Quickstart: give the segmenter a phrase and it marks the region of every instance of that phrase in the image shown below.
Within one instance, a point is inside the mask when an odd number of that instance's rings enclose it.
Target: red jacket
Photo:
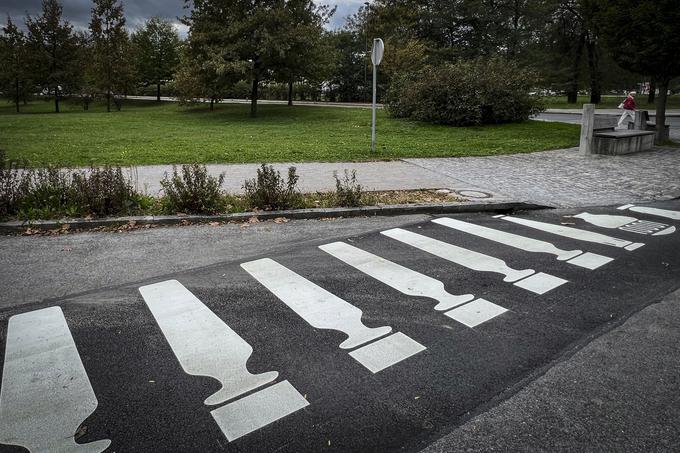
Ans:
[[[623,104],[623,108],[626,110],[636,110],[636,104],[634,100],[631,96],[628,96],[625,100]]]

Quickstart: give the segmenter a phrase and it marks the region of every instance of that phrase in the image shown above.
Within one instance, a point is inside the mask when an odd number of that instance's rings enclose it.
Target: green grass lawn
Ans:
[[[576,104],[568,104],[566,96],[556,96],[554,97],[545,97],[543,100],[547,108],[566,109],[581,109],[584,104],[590,102],[590,96],[579,96]],[[607,96],[602,98],[602,102],[595,107],[599,109],[616,109],[619,104],[625,99],[624,95],[611,97]],[[649,110],[651,111],[655,110],[656,105],[647,103],[648,95],[636,95],[636,103],[639,109]],[[680,109],[680,95],[673,95],[668,98],[667,103],[667,109]]]
[[[126,102],[121,112],[106,113],[102,105],[96,105],[86,112],[79,105],[63,103],[63,113],[53,114],[51,103],[36,101],[23,108],[24,113],[16,114],[11,104],[0,103],[0,146],[11,159],[27,159],[31,165],[54,164],[68,166],[80,166],[109,164],[128,165],[183,163],[286,162],[384,160],[411,157],[477,156],[536,151],[578,146],[579,127],[575,125],[530,121],[518,124],[463,128],[430,125],[389,118],[382,110],[378,112],[378,151],[370,153],[371,110],[321,107],[291,107],[276,105],[259,105],[259,118],[250,118],[248,105],[218,105],[213,113],[204,105],[185,109],[173,103]]]

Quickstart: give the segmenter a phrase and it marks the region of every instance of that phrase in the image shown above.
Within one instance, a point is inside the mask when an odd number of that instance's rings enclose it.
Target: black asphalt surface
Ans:
[[[503,281],[500,274],[477,272],[424,253],[373,231],[344,239],[355,246],[442,281],[451,294],[471,293],[511,310],[471,330],[434,310],[434,300],[407,296],[363,274],[316,248],[329,240],[314,241],[276,251],[146,280],[41,303],[4,308],[0,314],[0,364],[3,360],[8,318],[16,314],[56,305],[61,305],[100,406],[84,423],[88,431],[78,442],[112,439],[111,452],[231,451],[235,452],[416,451],[430,445],[469,419],[506,399],[578,349],[625,321],[628,317],[680,287],[680,233],[655,237],[595,227],[577,219],[563,217],[583,210],[543,211],[516,214],[549,223],[576,223],[572,226],[647,244],[636,252],[568,239],[498,220],[485,213],[450,216],[469,222],[550,242],[563,249],[579,249],[615,258],[614,262],[592,271],[557,261],[553,255],[529,253],[428,222],[403,225],[408,230],[499,258],[515,269],[530,268],[566,279],[570,282],[540,296]],[[255,349],[247,365],[251,373],[279,371],[278,381],[287,380],[310,402],[309,406],[263,428],[230,443],[216,425],[203,401],[220,387],[215,380],[185,374],[138,291],[139,286],[176,278]],[[364,323],[370,327],[387,325],[426,346],[426,350],[374,375],[338,347],[346,335],[336,331],[315,329],[239,267],[242,262],[269,257],[361,309]],[[607,208],[587,208],[590,213],[627,215],[679,226],[680,222]],[[680,200],[653,204],[662,208],[680,210]],[[24,451],[14,447],[0,447],[2,451]]]

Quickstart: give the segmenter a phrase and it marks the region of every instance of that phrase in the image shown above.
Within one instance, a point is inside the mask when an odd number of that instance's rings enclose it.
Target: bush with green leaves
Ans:
[[[164,192],[163,203],[164,210],[168,213],[215,214],[225,210],[226,202],[221,190],[224,180],[224,173],[216,177],[209,175],[205,165],[194,164],[186,165],[181,166],[180,172],[175,165],[171,176],[166,173],[161,183]]]
[[[18,211],[24,197],[28,190],[27,186],[30,182],[30,178],[26,178],[23,174],[27,172],[22,169],[17,162],[8,160],[4,150],[0,150],[0,219],[15,215]]]
[[[475,60],[426,67],[417,71],[398,74],[394,77],[386,96],[386,107],[391,116],[438,124],[461,126],[470,126],[525,121],[531,116],[543,110],[540,98],[529,94],[536,81],[536,76],[530,71],[521,67],[515,62],[499,58],[479,58]]]
[[[76,170],[48,167],[36,169],[24,168],[6,159],[4,153],[0,152],[0,219],[15,216],[26,219],[69,217],[128,215],[138,209],[143,197],[134,191],[129,177],[124,176],[121,167],[94,167],[87,170]]]
[[[302,206],[302,198],[297,188],[297,184],[299,177],[296,173],[296,168],[291,166],[288,170],[288,178],[285,182],[279,171],[275,170],[273,166],[264,164],[258,169],[256,178],[245,181],[243,186],[248,204],[252,208],[256,208],[266,210],[274,210],[293,209]]]
[[[363,187],[357,182],[356,175],[356,170],[349,171],[345,168],[343,178],[340,178],[335,171],[333,175],[336,182],[336,192],[335,197],[337,206],[350,207],[358,207],[363,205]]]

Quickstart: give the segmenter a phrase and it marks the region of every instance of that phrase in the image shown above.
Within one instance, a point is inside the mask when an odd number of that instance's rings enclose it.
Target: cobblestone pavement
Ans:
[[[652,151],[621,156],[582,155],[575,148],[569,149],[534,153],[486,157],[419,159],[406,159],[411,163],[452,178],[456,178],[487,191],[501,194],[510,199],[562,207],[571,207],[591,205],[607,205],[619,203],[658,200],[680,196],[680,149],[670,148],[657,148]]]

